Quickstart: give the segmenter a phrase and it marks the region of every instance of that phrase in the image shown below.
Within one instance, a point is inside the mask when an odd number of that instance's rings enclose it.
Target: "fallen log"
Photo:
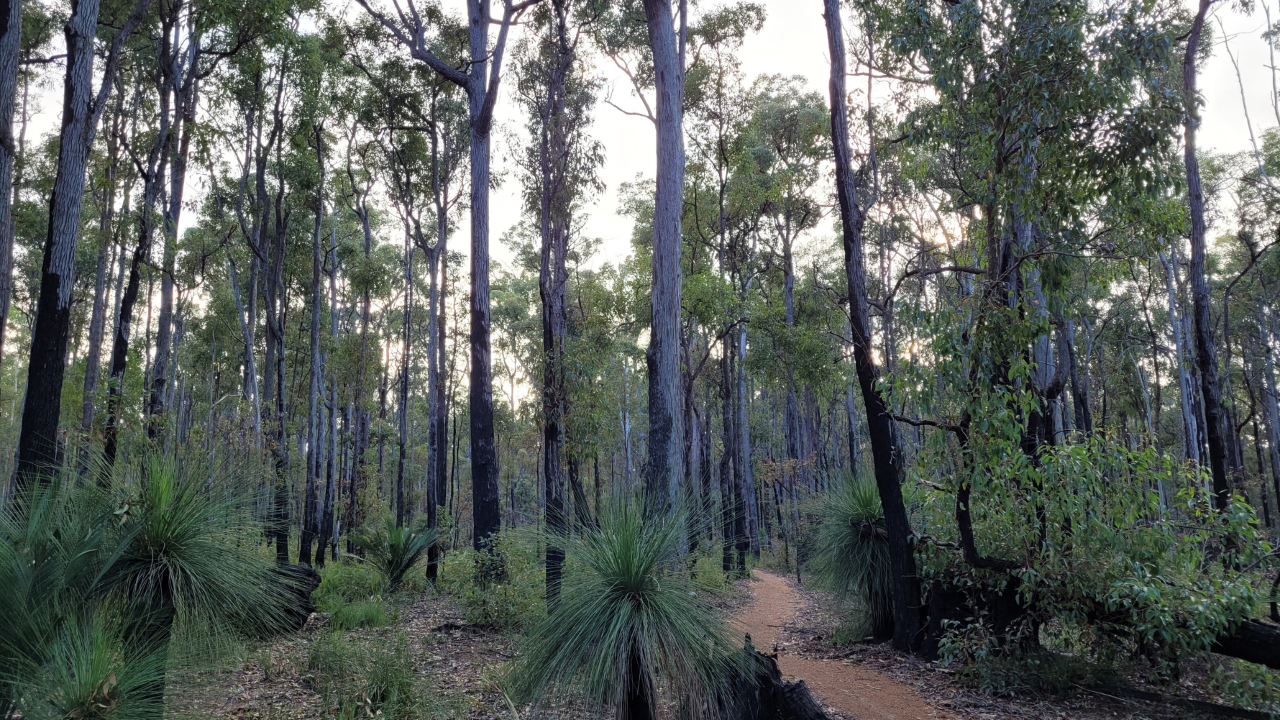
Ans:
[[[1228,635],[1218,638],[1211,648],[1213,652],[1266,666],[1273,669],[1280,669],[1280,625],[1255,619],[1248,621],[1237,627]]]
[[[1082,689],[1113,699],[1134,699],[1154,703],[1170,705],[1195,711],[1200,714],[1248,720],[1271,720],[1274,716],[1269,713],[1232,707],[1215,703],[1167,695],[1124,687],[1097,684],[1089,686],[1078,686]]]

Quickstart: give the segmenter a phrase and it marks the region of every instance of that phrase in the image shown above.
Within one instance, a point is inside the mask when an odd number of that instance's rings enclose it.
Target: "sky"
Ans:
[[[1251,147],[1236,71],[1226,51],[1228,47],[1238,63],[1255,135],[1280,123],[1271,103],[1272,77],[1267,45],[1259,35],[1267,25],[1261,6],[1250,17],[1234,11],[1223,1],[1213,12],[1215,53],[1200,71],[1200,88],[1205,100],[1199,142],[1202,149],[1223,152],[1248,151]],[[601,174],[607,188],[590,209],[584,234],[603,240],[597,260],[616,261],[630,252],[631,219],[619,213],[619,186],[640,176],[653,177],[656,160],[654,132],[649,120],[628,115],[600,102],[592,132],[605,148],[606,159]],[[759,74],[802,75],[810,88],[826,96],[829,65],[821,0],[755,0],[766,7],[767,17],[763,30],[747,39],[740,53],[743,71],[748,82]],[[510,254],[495,241],[508,228],[519,221],[521,212],[518,183],[511,179],[492,196],[493,256],[500,261],[509,259]],[[608,63],[597,68],[606,78],[615,104],[639,108],[625,77]],[[496,109],[499,122],[513,127],[523,122],[507,96]],[[450,0],[460,15],[466,8],[462,1]],[[817,230],[824,233],[831,223],[822,223]]]
[[[1272,77],[1268,47],[1259,35],[1267,23],[1261,6],[1251,15],[1242,15],[1220,1],[1211,18],[1217,43],[1213,57],[1201,67],[1200,88],[1205,100],[1200,144],[1203,149],[1237,153],[1251,148],[1246,109],[1255,135],[1280,123],[1271,101]],[[584,234],[602,240],[596,261],[619,261],[630,252],[631,219],[619,213],[621,184],[654,174],[656,152],[653,127],[647,119],[627,115],[602,102],[597,105],[592,134],[605,148],[605,161],[600,173],[606,189],[589,205]],[[829,68],[821,0],[754,0],[766,7],[767,17],[763,30],[747,39],[741,51],[742,69],[748,83],[759,74],[797,75],[806,79],[809,88],[825,95]],[[512,255],[499,241],[505,232],[520,221],[522,213],[518,175],[513,171],[491,197],[491,254],[500,264],[509,261]],[[499,172],[510,167],[511,138],[524,132],[524,122],[507,82],[495,112],[500,130],[494,135],[494,168]],[[61,69],[55,71],[38,99],[39,113],[31,120],[30,134],[38,136],[56,131],[60,111]],[[599,63],[596,69],[605,79],[607,91],[619,106],[640,109],[625,77],[609,63]],[[444,7],[458,16],[465,14],[465,0],[443,0]],[[182,225],[188,228],[197,218],[190,212],[184,214]],[[461,236],[451,246],[465,250],[469,243]],[[1240,81],[1226,49],[1229,48],[1239,65]],[[726,0],[702,0],[709,7]],[[187,182],[199,182],[199,174],[190,174]],[[512,42],[519,38],[519,27],[512,31]],[[1241,104],[1241,83],[1248,106]],[[186,194],[190,197],[200,189],[189,187]],[[465,221],[459,224],[462,234],[467,226]],[[831,225],[822,223],[819,232]]]

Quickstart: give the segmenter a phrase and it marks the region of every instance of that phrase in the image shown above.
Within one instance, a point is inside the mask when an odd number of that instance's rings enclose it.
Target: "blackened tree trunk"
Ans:
[[[123,400],[124,376],[127,369],[134,310],[140,291],[142,266],[148,262],[154,230],[154,209],[163,183],[169,155],[167,151],[171,135],[170,118],[170,97],[166,81],[161,81],[158,123],[159,131],[149,151],[144,165],[135,158],[143,183],[143,201],[139,209],[139,232],[129,269],[128,279],[124,288],[116,321],[108,381],[107,416],[104,429],[103,471],[108,472],[114,465],[118,452],[118,433]],[[168,31],[162,34],[160,57],[163,63],[169,53]]]
[[[1210,315],[1210,288],[1205,268],[1206,248],[1206,228],[1204,214],[1204,201],[1196,149],[1196,133],[1199,122],[1197,106],[1199,100],[1196,85],[1196,54],[1205,19],[1213,0],[1199,0],[1197,13],[1188,37],[1183,62],[1183,79],[1186,114],[1184,124],[1184,157],[1188,186],[1188,198],[1191,222],[1191,256],[1189,270],[1194,320],[1194,343],[1200,378],[1215,504],[1219,510],[1225,510],[1230,500],[1230,486],[1228,476],[1230,429],[1224,411],[1213,325]]]
[[[406,227],[404,255],[404,302],[402,318],[402,348],[398,386],[397,418],[398,422],[398,450],[395,498],[396,526],[403,527],[406,517],[404,478],[408,429],[408,382],[412,344],[413,272],[414,252],[415,248],[409,232]]]
[[[736,451],[737,444],[732,403],[736,384],[733,380],[731,357],[733,341],[727,334],[723,341],[721,395],[722,413],[722,434],[723,448],[720,465],[721,528],[722,544],[722,571],[727,575],[732,571],[734,542],[733,534],[734,460],[738,455]]]
[[[668,503],[670,485],[677,482],[681,467],[680,339],[682,214],[685,161],[682,126],[683,71],[670,0],[643,0],[655,74],[657,143],[656,190],[653,229],[650,345],[646,353],[648,372],[649,449],[646,470],[646,511],[662,512]]]
[[[65,26],[66,51],[63,107],[56,172],[49,205],[49,224],[42,255],[41,278],[31,342],[27,385],[14,474],[21,486],[33,478],[48,479],[58,459],[57,440],[70,320],[71,295],[74,282],[74,263],[88,158],[93,144],[97,123],[112,85],[120,49],[145,12],[149,0],[140,0],[131,16],[113,38],[97,93],[93,89],[95,45],[101,0],[72,0],[70,16]]]
[[[912,531],[902,495],[903,457],[897,430],[884,397],[877,386],[878,372],[872,353],[873,340],[869,323],[862,241],[865,213],[875,201],[874,195],[864,201],[858,193],[849,140],[845,53],[839,0],[824,0],[824,12],[831,62],[830,85],[832,136],[850,308],[850,316],[856,368],[865,405],[877,485],[888,531],[894,623],[894,646],[901,650],[915,649],[920,643],[921,594],[913,552]]]
[[[107,285],[112,274],[112,261],[111,250],[115,243],[113,228],[119,152],[119,135],[123,121],[123,93],[118,93],[112,119],[111,135],[107,138],[107,159],[99,222],[100,243],[89,335],[89,348],[84,376],[81,424],[82,443],[78,471],[82,477],[88,474],[93,424],[101,365],[101,348],[105,334],[106,318]]]

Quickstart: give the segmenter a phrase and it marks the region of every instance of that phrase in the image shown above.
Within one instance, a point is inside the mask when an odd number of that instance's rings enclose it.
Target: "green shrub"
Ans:
[[[478,581],[482,562],[494,562],[469,548],[456,550],[448,554],[441,563],[438,582],[440,590],[458,601],[468,624],[489,627],[523,629],[544,613],[545,570],[539,559],[535,544],[504,530],[493,544],[493,552],[504,571],[502,580]]]
[[[425,556],[428,549],[436,540],[438,533],[435,529],[397,527],[393,518],[388,516],[381,528],[374,532],[356,535],[351,540],[366,553],[366,561],[381,574],[389,590],[393,592],[398,589],[408,572]]]
[[[363,600],[341,605],[330,612],[330,627],[340,631],[364,627],[381,627],[392,623],[394,619],[389,616],[381,600]]]
[[[212,469],[167,458],[145,457],[136,465],[118,465],[115,474],[122,481],[101,489],[72,475],[36,485],[17,497],[0,514],[0,684],[0,713],[10,713],[14,702],[44,704],[25,713],[32,717],[64,703],[91,702],[101,706],[91,712],[106,717],[117,710],[132,718],[159,717],[163,703],[166,661],[173,636],[183,637],[181,652],[189,654],[215,649],[236,632],[271,632],[283,626],[289,593],[272,579],[271,566],[255,549],[262,530],[252,522],[251,483],[229,468]],[[115,623],[109,631],[85,618],[110,617]],[[158,658],[145,673],[141,668],[152,655]]]
[[[120,621],[95,616],[66,625],[50,643],[48,661],[35,672],[19,701],[23,717],[31,720],[79,718],[131,720],[138,717],[158,716],[163,706],[163,695],[151,691],[163,678],[163,655],[155,649],[132,647],[126,639]]]
[[[331,634],[316,641],[311,648],[307,664],[314,688],[321,694],[327,713],[338,718],[382,717],[391,720],[406,720],[423,716],[428,708],[429,694],[414,669],[411,653],[402,634],[391,648],[355,642],[338,634]]]
[[[814,584],[848,602],[850,607],[862,610],[860,630],[856,622],[845,631],[851,635],[865,637],[870,633],[880,640],[892,636],[892,607],[890,591],[890,571],[887,539],[882,535],[883,515],[878,490],[871,478],[847,476],[829,495],[821,508],[822,521],[817,531],[813,557],[808,565]]]
[[[318,570],[323,582],[312,595],[318,608],[331,614],[343,605],[377,596],[386,591],[386,583],[377,570],[370,565],[353,560],[344,560],[328,563]]]

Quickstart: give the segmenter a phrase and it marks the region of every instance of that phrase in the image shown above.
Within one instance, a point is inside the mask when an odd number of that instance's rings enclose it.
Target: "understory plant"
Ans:
[[[727,701],[728,683],[744,657],[733,644],[723,618],[709,602],[710,594],[691,577],[684,559],[688,523],[683,511],[656,518],[624,505],[601,512],[598,527],[584,527],[579,535],[557,539],[566,549],[566,569],[557,608],[532,627],[505,681],[516,701],[530,704],[572,690],[580,690],[590,702],[615,708],[621,717],[643,720],[654,717],[660,694],[695,717],[713,713],[718,704]]]
[[[887,640],[892,637],[893,627],[888,546],[879,494],[873,480],[846,474],[823,501],[814,557],[810,560],[810,574],[819,588],[831,592],[852,605],[865,609],[865,614],[854,635],[865,637],[869,633],[875,640]]]
[[[82,483],[76,477],[57,477],[24,490],[0,516],[0,660],[0,710],[20,710],[24,717],[43,717],[57,708],[58,717],[157,718],[162,714],[170,640],[180,632],[187,646],[202,643],[210,650],[224,637],[270,634],[283,627],[289,593],[253,546],[262,533],[251,517],[251,497],[230,473],[152,456],[117,473],[124,477],[105,487]]]
[[[354,536],[353,541],[365,554],[365,559],[381,574],[389,591],[393,592],[399,588],[408,572],[424,557],[428,549],[437,541],[438,533],[435,529],[402,527],[397,527],[393,518],[388,516],[377,531]]]

